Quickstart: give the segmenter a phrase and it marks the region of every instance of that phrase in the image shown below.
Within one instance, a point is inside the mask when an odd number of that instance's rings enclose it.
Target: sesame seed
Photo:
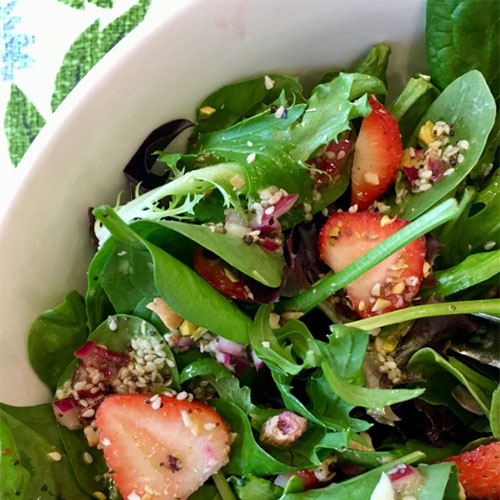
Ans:
[[[84,389],[86,385],[86,381],[78,381],[80,382],[76,382],[73,387],[75,391],[79,391]]]
[[[161,399],[155,399],[151,404],[152,409],[155,410],[160,409],[163,405]]]
[[[285,114],[285,110],[284,106],[281,105],[276,111],[274,114],[275,117],[279,119],[281,119]]]
[[[255,153],[251,153],[247,156],[246,160],[248,164],[250,164],[255,161],[256,157],[256,155]]]
[[[268,341],[262,341],[261,344],[264,348],[269,348],[270,346],[270,342]]]
[[[114,331],[116,331],[118,327],[117,322],[115,318],[113,318],[109,321],[108,326],[109,330]]]
[[[176,399],[178,400],[182,400],[186,399],[188,395],[186,391],[181,391],[181,392],[177,394]]]
[[[136,494],[135,490],[127,496],[127,500],[141,500],[141,498]]]
[[[484,245],[484,249],[488,251],[492,249],[496,246],[496,242],[494,241],[489,241]]]
[[[340,150],[342,151],[339,151],[337,155],[337,159],[341,160],[342,159],[346,156],[346,154],[344,150]]]
[[[54,451],[47,454],[47,456],[52,460],[56,462],[58,462],[62,460],[62,454],[56,451]]]
[[[95,414],[95,410],[90,408],[90,409],[85,410],[81,415],[83,418],[90,418],[94,416]]]
[[[306,213],[304,217],[304,220],[309,222],[310,221],[314,218],[313,217],[311,213]]]
[[[465,158],[463,154],[460,153],[461,154],[458,154],[457,161],[460,165],[464,160]]]
[[[355,204],[351,206],[348,210],[349,213],[356,213],[358,210],[358,206],[359,205]]]
[[[83,460],[88,464],[92,464],[94,460],[92,456],[89,452],[84,452],[83,456]]]
[[[206,431],[210,431],[216,428],[218,426],[214,423],[206,423],[204,424],[204,428]]]
[[[167,358],[166,361],[167,365],[171,368],[174,368],[175,366],[175,362]]]
[[[470,145],[469,141],[465,140],[459,140],[457,143],[457,147],[463,150],[468,150]]]
[[[443,174],[444,176],[448,176],[452,174],[455,170],[454,168],[448,168]]]

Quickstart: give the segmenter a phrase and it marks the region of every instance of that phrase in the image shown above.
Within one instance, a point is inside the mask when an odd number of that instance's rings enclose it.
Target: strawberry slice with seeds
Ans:
[[[105,459],[117,488],[124,499],[133,500],[140,499],[185,500],[213,474],[229,462],[229,434],[221,417],[210,407],[202,403],[179,400],[174,396],[133,394],[108,396],[101,404],[96,415],[96,423]]]
[[[459,479],[468,497],[472,498],[494,500],[500,499],[500,442],[494,442],[487,445],[483,445],[471,450],[452,457],[448,457],[445,461],[452,461],[457,465],[459,472]]]
[[[421,237],[393,254],[365,273],[346,287],[347,296],[352,306],[361,317],[369,317],[406,307],[418,292],[422,279],[429,266],[425,261],[426,244],[425,237]],[[370,212],[360,212],[354,213],[342,212],[331,215],[321,230],[319,238],[319,250],[321,259],[337,273],[354,262],[387,238],[410,223],[406,220]]]
[[[359,210],[366,210],[372,202],[380,198],[394,181],[402,158],[403,150],[398,124],[388,110],[373,96],[368,100],[373,111],[363,119],[355,147],[352,172],[352,182],[351,205],[357,204]]]

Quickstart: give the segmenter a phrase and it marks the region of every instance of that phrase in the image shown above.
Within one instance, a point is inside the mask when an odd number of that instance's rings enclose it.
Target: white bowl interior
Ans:
[[[179,117],[193,118],[195,107],[209,92],[230,81],[257,74],[284,69],[303,74],[322,68],[347,67],[362,56],[372,43],[389,42],[393,49],[389,74],[394,87],[400,89],[411,73],[426,71],[423,37],[425,0],[309,0],[199,0],[189,2],[182,8],[153,27],[140,28],[116,47],[90,72],[65,101],[36,140],[18,168],[23,179],[0,223],[0,280],[2,292],[0,303],[0,367],[0,400],[12,404],[33,404],[46,400],[49,393],[30,368],[26,352],[26,336],[33,319],[43,311],[59,303],[67,292],[74,288],[84,293],[87,266],[92,253],[87,230],[87,208],[104,203],[113,203],[124,183],[121,170],[148,133],[161,124]]]

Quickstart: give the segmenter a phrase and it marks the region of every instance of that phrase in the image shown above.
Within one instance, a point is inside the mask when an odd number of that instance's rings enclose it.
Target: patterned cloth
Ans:
[[[25,152],[43,126],[70,91],[101,57],[141,22],[166,14],[183,0],[0,0],[0,113],[3,117],[4,134],[0,134],[0,184],[6,183],[14,167],[18,165]]]

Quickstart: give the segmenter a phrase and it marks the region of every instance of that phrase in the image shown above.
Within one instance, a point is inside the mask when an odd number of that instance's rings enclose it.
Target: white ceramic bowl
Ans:
[[[63,103],[32,145],[18,169],[22,178],[18,189],[13,193],[0,221],[0,368],[0,400],[12,404],[34,404],[47,399],[48,392],[30,368],[26,353],[26,337],[30,324],[39,313],[59,303],[70,289],[85,290],[85,274],[92,251],[88,237],[87,207],[113,202],[124,183],[121,170],[148,133],[164,122],[181,117],[193,118],[195,107],[209,92],[233,80],[270,71],[287,70],[293,73],[306,74],[314,69],[346,67],[362,56],[372,43],[385,41],[393,46],[389,74],[393,86],[399,89],[412,73],[425,71],[424,32],[425,0],[196,0],[183,2],[176,11],[162,16],[157,13],[155,23],[144,24],[111,51],[82,81]]]

